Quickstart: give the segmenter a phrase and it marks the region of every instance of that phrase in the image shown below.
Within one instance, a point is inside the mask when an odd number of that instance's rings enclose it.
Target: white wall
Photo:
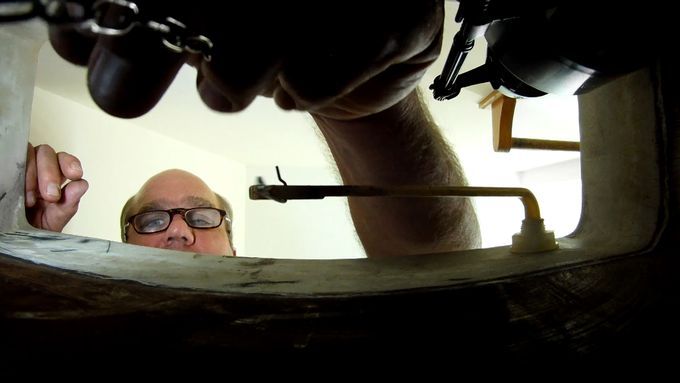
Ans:
[[[263,176],[268,183],[279,184],[274,168],[253,167],[204,151],[135,124],[135,120],[124,120],[108,116],[101,112],[36,87],[32,115],[30,140],[33,144],[48,143],[58,151],[65,151],[80,157],[90,188],[80,204],[79,212],[63,231],[67,233],[119,241],[119,214],[124,203],[152,175],[169,168],[180,168],[193,172],[206,181],[213,189],[227,198],[233,206],[235,246],[239,256],[282,258],[328,259],[333,258],[363,258],[364,254],[351,222],[345,199],[331,198],[319,201],[291,201],[285,204],[268,201],[252,201],[248,199],[248,187],[255,183],[256,176]],[[292,184],[339,184],[333,164],[323,163],[311,168],[282,166],[283,177]]]
[[[248,187],[255,183],[256,176],[263,176],[268,184],[279,184],[274,169],[247,165],[200,149],[136,125],[134,120],[118,119],[36,87],[30,137],[32,144],[49,143],[58,150],[73,153],[81,159],[90,189],[81,203],[80,211],[64,231],[68,233],[119,241],[118,221],[120,209],[124,203],[151,175],[168,168],[182,168],[197,174],[232,203],[234,210],[234,226],[235,244],[240,256],[257,257],[322,259],[364,257],[364,253],[353,227],[345,198],[332,198],[316,201],[290,201],[285,204],[269,201],[252,201],[247,198]],[[456,147],[471,185],[488,186],[527,186],[537,197],[548,229],[554,230],[558,236],[568,235],[575,227],[581,212],[581,192],[579,158],[517,172],[504,167],[504,159],[508,156],[537,156],[536,152],[516,151],[509,153],[479,153]],[[509,245],[513,234],[518,231],[523,217],[523,208],[518,198],[479,198],[474,200],[482,231],[483,247]],[[306,167],[283,166],[282,176],[289,184],[336,185],[340,183],[333,166],[330,162]],[[449,136],[448,140],[455,144],[455,137]]]
[[[470,185],[521,187],[531,190],[537,199],[546,228],[555,232],[556,237],[561,237],[570,234],[576,227],[580,218],[582,194],[580,172],[580,160],[577,158],[552,164],[529,169],[519,172],[505,172],[493,167],[476,166],[474,171],[468,170]],[[482,247],[491,247],[511,244],[512,235],[519,232],[524,214],[523,206],[519,198],[509,197],[485,197],[474,200],[482,234]]]
[[[147,178],[162,170],[175,167],[188,170],[200,176],[218,192],[228,198],[234,207],[235,245],[240,256],[287,258],[356,258],[364,255],[350,218],[345,199],[333,198],[317,201],[293,201],[283,204],[267,201],[248,201],[247,188],[262,174],[268,183],[278,183],[272,166],[281,164],[284,177],[290,184],[340,184],[330,160],[323,160],[324,144],[314,133],[312,121],[306,115],[283,113],[272,107],[271,100],[258,100],[246,111],[234,114],[220,114],[207,110],[195,94],[193,75],[190,70],[182,72],[158,106],[147,115],[133,120],[115,119],[98,110],[87,96],[85,72],[67,64],[53,54],[47,45],[42,49],[38,67],[38,78],[47,88],[36,88],[33,119],[30,138],[33,143],[50,143],[58,150],[69,151],[81,158],[91,188],[81,204],[80,212],[65,231],[70,233],[115,240],[119,239],[118,219],[119,209]],[[424,98],[447,139],[454,147],[466,172],[470,185],[489,186],[528,186],[537,196],[548,228],[563,236],[575,228],[580,212],[580,175],[578,169],[578,155],[572,153],[513,150],[509,153],[493,153],[491,142],[491,110],[476,108],[481,95],[464,91],[452,102],[434,102],[423,85]],[[515,136],[551,139],[578,140],[576,100],[548,96],[518,101],[513,128]],[[518,198],[474,198],[481,228],[483,247],[508,245],[521,224],[523,209]],[[60,79],[51,72],[60,65],[59,73],[68,75],[65,92],[75,98],[65,98],[45,89],[60,89],[52,83]],[[572,160],[576,163],[533,171],[532,169]],[[565,121],[572,129],[557,128]],[[207,144],[210,150],[200,149],[196,145]],[[173,95],[193,95],[173,100]]]
[[[250,201],[247,196],[249,186],[254,184],[257,176],[263,176],[268,184],[279,184],[274,169],[247,165],[200,149],[136,125],[134,120],[118,119],[36,87],[30,137],[32,144],[49,143],[58,150],[73,153],[81,159],[90,189],[81,203],[80,210],[64,232],[119,241],[118,221],[120,209],[124,203],[151,175],[168,168],[182,168],[197,174],[232,203],[234,210],[234,226],[235,244],[240,256],[257,257],[322,259],[364,257],[364,253],[353,227],[345,198],[332,198],[316,201],[290,201],[285,204],[269,201]],[[518,186],[530,188],[537,197],[548,229],[554,230],[558,236],[567,235],[574,229],[580,216],[581,192],[579,158],[517,172],[504,168],[504,156],[536,156],[535,152],[515,151],[508,153],[479,153],[456,147],[471,185],[488,186]],[[481,228],[484,247],[507,245],[518,230],[523,216],[523,208],[518,198],[479,198],[474,200]],[[282,176],[289,184],[336,185],[340,183],[331,162],[305,167],[282,167]],[[448,140],[455,144],[455,138],[449,135]]]
[[[245,201],[247,197],[247,187],[245,183],[246,166],[226,158],[205,152],[182,142],[134,125],[134,120],[118,119],[64,98],[36,88],[31,124],[30,141],[34,144],[48,143],[58,151],[66,151],[80,158],[90,188],[80,204],[79,212],[64,230],[68,233],[119,241],[119,218],[120,210],[124,204],[150,176],[168,168],[180,168],[192,172],[205,180],[212,188],[230,201],[234,211],[234,238],[237,247],[245,246]],[[186,127],[189,135],[192,127]]]
[[[574,231],[580,218],[582,207],[582,190],[580,164],[579,158],[527,170],[519,173],[520,184],[533,192],[540,203],[541,212],[548,228],[555,231],[556,238],[568,235]]]
[[[441,103],[426,98],[435,120],[442,129],[445,137],[455,150],[465,171],[469,184],[477,186],[527,187],[536,195],[547,229],[552,230],[559,236],[569,234],[577,225],[581,210],[581,194],[579,154],[575,152],[512,149],[508,152],[494,152],[492,142],[491,110],[469,107],[482,98],[470,93],[462,92],[454,101]],[[512,129],[513,137],[518,137],[575,141],[579,141],[577,98],[549,95],[534,99],[522,99],[517,101]],[[518,198],[508,197],[473,198],[481,230],[483,247],[510,245],[513,235],[519,231],[524,214],[523,206]],[[566,130],[562,124],[571,128]]]
[[[283,203],[266,200],[247,201],[246,206],[247,221],[246,250],[248,255],[276,258],[334,259],[341,258],[365,258],[364,252],[352,223],[346,198],[333,197],[320,200],[290,201]],[[280,169],[282,178],[290,185],[341,185],[339,175],[336,176],[333,164],[324,167],[310,168],[294,167],[284,167]],[[277,178],[275,169],[254,167],[248,169],[248,176],[253,184],[257,176],[262,176],[266,184],[281,184]]]

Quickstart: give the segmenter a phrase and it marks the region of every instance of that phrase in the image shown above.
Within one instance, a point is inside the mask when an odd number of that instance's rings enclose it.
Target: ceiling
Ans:
[[[222,114],[210,110],[202,104],[195,90],[195,71],[189,66],[182,69],[166,94],[156,107],[146,115],[132,120],[135,124],[251,166],[272,166],[277,163],[292,166],[324,166],[327,161],[324,148],[313,127],[313,121],[305,113],[281,111],[270,99],[259,98],[244,111],[232,114]],[[442,68],[458,25],[452,20],[459,2],[446,1],[447,16],[444,43],[440,57],[423,78],[422,89],[432,114],[466,166],[481,160],[495,162],[512,171],[517,171],[579,157],[576,153],[542,152],[515,150],[509,153],[493,153],[491,139],[491,110],[480,110],[477,103],[493,89],[487,83],[464,89],[459,96],[452,100],[441,102],[433,100],[427,88]],[[518,101],[512,130],[515,136],[551,139],[578,140],[576,97],[545,96],[540,98]],[[66,63],[46,44],[40,54],[36,86],[49,92],[57,94],[89,107],[96,109],[86,90],[85,70]],[[482,64],[485,60],[486,42],[480,38],[465,63],[463,72]]]

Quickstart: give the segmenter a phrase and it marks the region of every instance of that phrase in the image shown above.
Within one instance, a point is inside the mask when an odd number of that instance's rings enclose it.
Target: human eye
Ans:
[[[220,221],[220,215],[218,211],[214,209],[210,208],[197,208],[189,211],[187,215],[187,219],[190,224],[195,227],[203,228],[213,227],[219,225]]]
[[[160,211],[153,211],[138,215],[135,219],[134,223],[137,230],[143,233],[150,233],[158,231],[163,230],[168,220],[167,213]]]

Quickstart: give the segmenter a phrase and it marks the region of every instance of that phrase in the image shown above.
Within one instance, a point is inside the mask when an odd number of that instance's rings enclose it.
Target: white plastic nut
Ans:
[[[529,253],[542,252],[554,250],[559,248],[559,246],[555,240],[554,232],[545,230],[543,219],[523,219],[520,233],[513,235],[512,240],[511,253]]]

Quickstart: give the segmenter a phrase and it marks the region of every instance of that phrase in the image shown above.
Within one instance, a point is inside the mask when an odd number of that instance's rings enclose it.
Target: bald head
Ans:
[[[223,222],[219,228],[213,229],[195,229],[188,226],[184,220],[176,216],[172,220],[170,227],[164,232],[149,234],[137,234],[134,229],[125,227],[127,222],[130,217],[140,212],[152,210],[164,210],[176,208],[215,207],[227,211],[227,218],[231,219],[231,209],[226,201],[211,190],[203,180],[190,172],[178,169],[171,169],[156,174],[144,183],[138,192],[125,204],[121,216],[121,228],[123,237],[127,236],[127,242],[148,246],[222,255],[233,255],[233,250],[231,244],[231,229],[228,223]]]
[[[193,196],[204,198],[215,207],[217,206],[217,200],[210,188],[202,179],[191,173],[180,169],[171,169],[159,173],[151,177],[140,189],[136,195],[137,202],[147,200],[156,201],[166,199],[172,199],[177,195],[174,191],[183,191],[181,190],[191,191]]]

